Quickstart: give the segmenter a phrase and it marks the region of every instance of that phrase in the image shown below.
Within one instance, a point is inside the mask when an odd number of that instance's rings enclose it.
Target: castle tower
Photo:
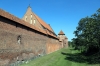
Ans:
[[[64,46],[68,48],[68,39],[69,38],[65,37]]]
[[[59,40],[61,43],[63,48],[64,47],[68,47],[68,39],[65,35],[63,31],[61,30],[58,35]]]
[[[65,37],[65,35],[62,30],[61,30],[58,35],[59,41],[61,41],[62,42]]]

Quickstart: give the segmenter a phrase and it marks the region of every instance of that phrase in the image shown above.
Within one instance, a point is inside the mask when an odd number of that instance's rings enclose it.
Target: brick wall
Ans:
[[[61,46],[58,40],[50,38],[49,39],[49,40],[46,45],[47,45],[47,54],[48,54],[55,51],[60,49]]]
[[[60,48],[60,44],[59,44],[58,40],[48,36],[37,31],[23,25],[8,19],[0,16],[0,63],[1,65],[5,65],[12,64],[17,62],[18,63],[24,61],[29,60],[33,58],[33,59],[41,55],[44,55],[55,51],[59,49]]]

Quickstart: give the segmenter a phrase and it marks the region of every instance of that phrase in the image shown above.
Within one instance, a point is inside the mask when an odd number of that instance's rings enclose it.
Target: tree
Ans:
[[[100,51],[100,8],[99,8],[96,13],[92,15],[89,17],[88,16],[84,18],[83,18],[79,21],[78,26],[77,26],[75,31],[74,32],[74,33],[76,37],[77,38],[74,38],[72,39],[74,44],[74,47],[79,50],[87,52],[96,52]],[[97,51],[94,51],[95,50]]]

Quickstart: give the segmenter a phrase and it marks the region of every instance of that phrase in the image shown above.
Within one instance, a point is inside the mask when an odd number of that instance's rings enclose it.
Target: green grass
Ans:
[[[29,63],[26,64],[26,63],[19,66],[100,66],[100,64],[88,64],[87,61],[86,62],[83,58],[85,57],[81,58],[80,59],[80,55],[79,57],[76,55],[73,54],[78,53],[80,52],[76,50],[72,50],[64,48],[62,49],[52,53],[38,58],[34,60],[29,62]],[[62,54],[62,52],[63,52],[63,53]]]

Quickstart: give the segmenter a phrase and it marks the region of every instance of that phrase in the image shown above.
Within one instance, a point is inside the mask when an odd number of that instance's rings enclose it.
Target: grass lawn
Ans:
[[[79,51],[75,50],[69,48],[69,49],[64,48],[62,49],[52,53],[38,58],[34,60],[29,62],[30,63],[25,64],[27,63],[19,65],[22,66],[100,66],[100,64],[88,64],[87,60],[86,62],[85,60],[86,59],[84,59],[79,56],[74,55],[75,53],[79,53]]]

